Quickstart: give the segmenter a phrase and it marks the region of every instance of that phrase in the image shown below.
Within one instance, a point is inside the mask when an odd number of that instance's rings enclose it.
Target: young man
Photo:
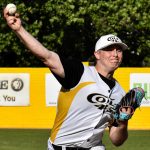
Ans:
[[[109,135],[111,140],[114,145],[118,146],[124,143],[128,136],[127,128],[128,124],[128,121],[118,121],[116,126],[112,125],[113,119],[113,113],[115,105],[120,102],[121,98],[126,94],[119,84],[113,77],[114,71],[118,68],[122,61],[123,55],[123,51],[128,48],[119,38],[113,35],[107,35],[103,36],[97,41],[94,54],[96,59],[96,65],[91,67],[85,66],[80,62],[73,60],[67,60],[61,57],[56,53],[47,49],[29,33],[27,32],[21,24],[21,20],[17,14],[14,16],[9,16],[8,11],[4,8],[4,16],[6,20],[8,25],[16,34],[21,40],[27,48],[43,62],[51,71],[60,83],[62,86],[59,96],[58,101],[58,109],[53,129],[52,128],[51,136],[48,141],[48,150],[52,150],[56,149],[61,150],[65,149],[67,150],[71,149],[75,150],[80,149],[104,150],[105,148],[102,142],[103,133],[106,127],[109,127]],[[127,113],[130,113],[130,108],[121,110]]]

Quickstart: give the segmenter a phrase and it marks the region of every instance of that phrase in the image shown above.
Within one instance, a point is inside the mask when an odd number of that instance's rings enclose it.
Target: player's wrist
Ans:
[[[111,126],[114,126],[116,127],[123,126],[121,127],[125,126],[125,128],[128,124],[128,120],[122,120],[114,119],[112,123],[111,122]]]
[[[128,120],[117,120],[118,126],[127,126],[128,124]]]

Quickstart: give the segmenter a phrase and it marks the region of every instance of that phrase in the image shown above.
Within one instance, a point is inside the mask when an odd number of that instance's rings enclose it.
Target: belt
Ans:
[[[63,149],[68,150],[89,150],[91,148],[87,148],[77,147],[64,147],[52,144],[52,145],[54,149],[55,150],[65,150]]]

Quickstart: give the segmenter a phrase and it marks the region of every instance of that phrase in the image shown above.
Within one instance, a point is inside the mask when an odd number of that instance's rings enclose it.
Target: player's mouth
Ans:
[[[119,63],[119,60],[117,59],[113,60],[110,60],[111,63]]]

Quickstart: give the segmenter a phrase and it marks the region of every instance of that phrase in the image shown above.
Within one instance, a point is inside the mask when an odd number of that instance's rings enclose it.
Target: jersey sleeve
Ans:
[[[52,72],[55,77],[62,86],[62,87],[66,89],[70,89],[76,86],[78,83],[79,82],[84,70],[84,66],[83,66],[82,62],[79,61],[75,59],[67,59],[60,56],[60,59],[62,64],[64,68],[65,74],[65,78],[62,78],[57,75],[53,72]]]

